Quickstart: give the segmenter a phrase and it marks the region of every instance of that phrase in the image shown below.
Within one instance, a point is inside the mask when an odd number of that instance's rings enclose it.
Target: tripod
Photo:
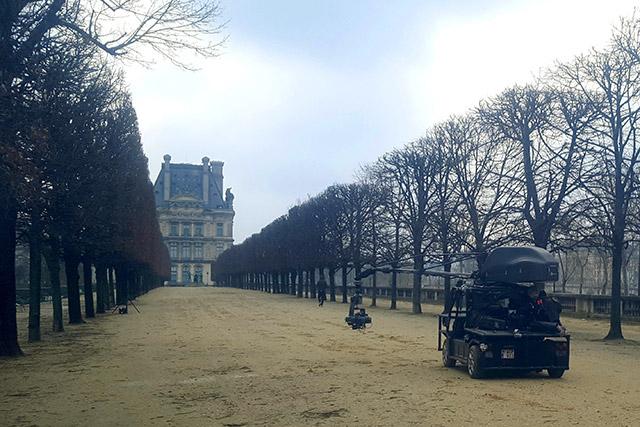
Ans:
[[[128,312],[128,305],[131,304],[138,313],[142,313],[140,311],[135,304],[130,298],[127,298],[127,302],[124,304],[116,304],[112,311],[112,315],[117,310],[119,314],[127,314]]]

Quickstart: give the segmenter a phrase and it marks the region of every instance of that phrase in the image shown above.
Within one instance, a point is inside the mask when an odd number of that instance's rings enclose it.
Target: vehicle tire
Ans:
[[[481,367],[481,353],[478,345],[472,345],[469,350],[467,361],[467,369],[470,377],[474,379],[479,379],[484,377],[484,373]]]
[[[449,354],[449,350],[448,339],[445,338],[442,349],[442,360],[444,367],[448,368],[455,367],[456,363],[456,360],[450,357]]]
[[[551,368],[546,370],[550,378],[555,378],[553,379],[561,378],[563,375],[565,371],[565,369],[559,368]]]

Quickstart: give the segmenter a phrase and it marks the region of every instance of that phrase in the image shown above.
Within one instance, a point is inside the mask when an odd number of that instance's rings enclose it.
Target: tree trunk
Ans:
[[[329,284],[330,298],[330,302],[336,302],[336,297],[335,276],[335,270],[333,267],[329,267]]]
[[[291,271],[288,271],[284,273],[284,280],[285,286],[287,291],[285,292],[289,295],[295,295],[295,290],[294,279],[293,279]]]
[[[422,274],[422,270],[424,266],[423,259],[421,255],[414,255],[414,261],[413,266],[414,270],[413,277],[412,302],[412,311],[414,314],[418,314],[422,313],[421,306],[421,294]]]
[[[372,234],[373,246],[372,250],[373,254],[373,259],[372,266],[375,268],[377,265],[377,251],[378,253],[377,245],[378,245],[376,229],[376,223],[373,219],[372,226]],[[377,306],[377,272],[374,271],[372,278],[371,285],[371,307]]]
[[[372,277],[372,287],[371,292],[372,290],[371,299],[371,307],[375,307],[377,304],[377,274],[375,271]]]
[[[281,292],[284,294],[289,294],[288,283],[287,278],[287,274],[284,272],[279,273],[280,276],[279,279],[281,286]]]
[[[31,224],[29,238],[30,281],[28,336],[28,340],[32,342],[41,341],[41,336],[40,320],[41,312],[41,277],[42,271],[41,238],[40,214],[34,210],[31,216]]]
[[[127,284],[127,292],[124,294],[128,297],[126,303],[128,303],[128,300],[134,300],[138,295],[138,285],[139,283],[138,278],[139,274],[136,268],[131,268],[128,270],[127,279],[128,279]]]
[[[394,230],[394,256],[395,260],[392,264],[391,291],[391,298],[390,309],[393,310],[397,309],[397,284],[398,274],[395,269],[399,267],[399,258],[401,258],[400,247],[400,232],[401,224],[396,220]]]
[[[71,247],[71,245],[67,245],[64,249],[64,258],[67,289],[68,312],[70,324],[75,324],[82,323],[82,318],[79,287],[79,278],[78,269],[80,261],[80,258],[76,249]]]
[[[610,304],[610,328],[608,333],[605,338],[606,340],[619,339],[624,339],[621,327],[621,274],[623,251],[622,239],[618,242],[614,242],[612,257],[612,263],[611,272],[612,276]]]
[[[121,265],[116,267],[116,280],[115,284],[116,290],[116,305],[127,305],[128,301],[128,290],[129,272],[127,266]]]
[[[623,256],[624,262],[622,268],[622,282],[624,287],[623,291],[623,295],[628,296],[629,294],[629,268],[630,260],[633,252],[626,249],[623,252]]]
[[[96,313],[103,313],[107,310],[108,306],[108,290],[107,273],[107,269],[105,265],[98,262],[95,267],[96,269]]]
[[[86,255],[82,259],[83,269],[83,277],[85,309],[85,315],[87,318],[91,318],[95,317],[92,280],[91,259]]]
[[[342,278],[342,303],[348,303],[348,299],[347,278],[347,266],[343,264],[342,268],[342,272],[341,270],[342,275],[341,280]]]
[[[290,273],[288,271],[284,271],[286,272],[281,273],[281,280],[283,284],[284,288],[283,293],[290,295],[292,294],[291,289]]]
[[[279,272],[275,272],[277,273],[274,273],[274,279],[277,285],[278,291],[279,294],[283,294],[286,293],[284,279],[283,275]]]
[[[303,279],[303,275],[302,270],[298,270],[297,275],[296,283],[297,287],[297,295],[298,299],[303,297],[303,286],[304,288]]]
[[[114,273],[115,275],[114,267],[110,267],[108,270],[108,307],[112,307],[115,306],[116,302],[116,298],[115,293],[116,291],[115,286],[115,282]]]
[[[588,258],[589,254],[587,252],[586,258],[584,263],[578,257],[580,264],[580,275],[579,294],[581,295],[583,294],[584,278],[584,272],[586,265],[588,262]]]
[[[562,293],[566,293],[566,284],[567,280],[566,273],[566,268],[565,266],[567,259],[566,255],[565,257],[565,261],[563,262],[562,258],[562,254],[560,251],[558,254],[558,258],[560,267],[560,271],[562,274],[562,280],[561,285],[562,289]],[[553,285],[553,291],[555,294],[556,290],[556,283],[554,280]]]
[[[17,211],[15,202],[10,195],[8,203],[4,200],[5,203],[0,203],[0,255],[0,299],[0,356],[19,356],[23,354],[20,348],[18,341],[16,314],[16,293],[15,270],[16,232]],[[2,191],[8,191],[5,187]]]
[[[316,283],[315,272],[315,268],[312,268],[309,272],[310,292],[310,298],[316,299]]]
[[[396,266],[394,264],[394,269],[391,274],[391,300],[390,309],[393,310],[397,309],[397,279],[398,275],[397,271],[395,271]]]
[[[60,332],[64,331],[63,314],[62,297],[60,279],[60,257],[58,240],[55,237],[49,240],[49,247],[44,251],[49,277],[52,301],[53,315],[53,319],[52,330],[55,332]]]
[[[624,194],[618,170],[622,169],[617,167],[616,170],[616,182],[614,206],[614,227],[612,235],[612,255],[611,276],[612,280],[611,285],[611,296],[610,301],[611,305],[610,318],[610,328],[608,333],[605,338],[609,340],[616,339],[624,339],[621,326],[621,272],[623,260],[625,223],[624,210]]]
[[[606,259],[606,255],[602,254],[601,255],[601,259],[604,272],[603,277],[603,285],[601,291],[602,295],[606,295],[607,293],[607,289],[609,276],[608,265],[608,260]],[[614,274],[613,272],[612,270],[612,274]],[[613,263],[613,258],[612,261]]]
[[[444,307],[449,307],[450,300],[451,296],[451,277],[444,277],[444,292],[445,294]],[[451,262],[451,255],[445,253],[450,249],[447,248],[443,257],[443,268],[445,272],[451,272],[452,265]]]

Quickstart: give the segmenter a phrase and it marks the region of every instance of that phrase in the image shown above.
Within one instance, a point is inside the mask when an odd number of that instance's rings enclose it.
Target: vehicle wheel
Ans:
[[[565,371],[565,369],[559,368],[550,368],[552,369],[547,369],[548,376],[555,379],[560,378],[562,377]]]
[[[449,354],[449,350],[448,339],[445,339],[443,344],[442,353],[442,360],[444,367],[451,368],[451,367],[455,367],[456,363],[456,360],[450,357]]]
[[[470,347],[468,356],[467,361],[467,369],[469,374],[471,378],[476,379],[482,378],[485,375],[480,365],[480,350],[478,345],[474,345]]]

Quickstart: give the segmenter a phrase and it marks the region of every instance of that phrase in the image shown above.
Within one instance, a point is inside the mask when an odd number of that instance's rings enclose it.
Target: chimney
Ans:
[[[163,158],[164,160],[163,168],[164,172],[164,191],[163,198],[165,201],[170,199],[171,184],[171,180],[170,165],[171,157],[169,154],[165,154]]]
[[[210,172],[209,163],[209,158],[206,156],[202,158],[202,189],[203,194],[202,195],[205,206],[209,201],[209,176]]]
[[[218,193],[222,198],[224,194],[223,183],[223,175],[222,171],[224,163],[220,161],[211,161],[210,163],[211,167],[211,171],[213,176],[214,182],[216,184]]]

